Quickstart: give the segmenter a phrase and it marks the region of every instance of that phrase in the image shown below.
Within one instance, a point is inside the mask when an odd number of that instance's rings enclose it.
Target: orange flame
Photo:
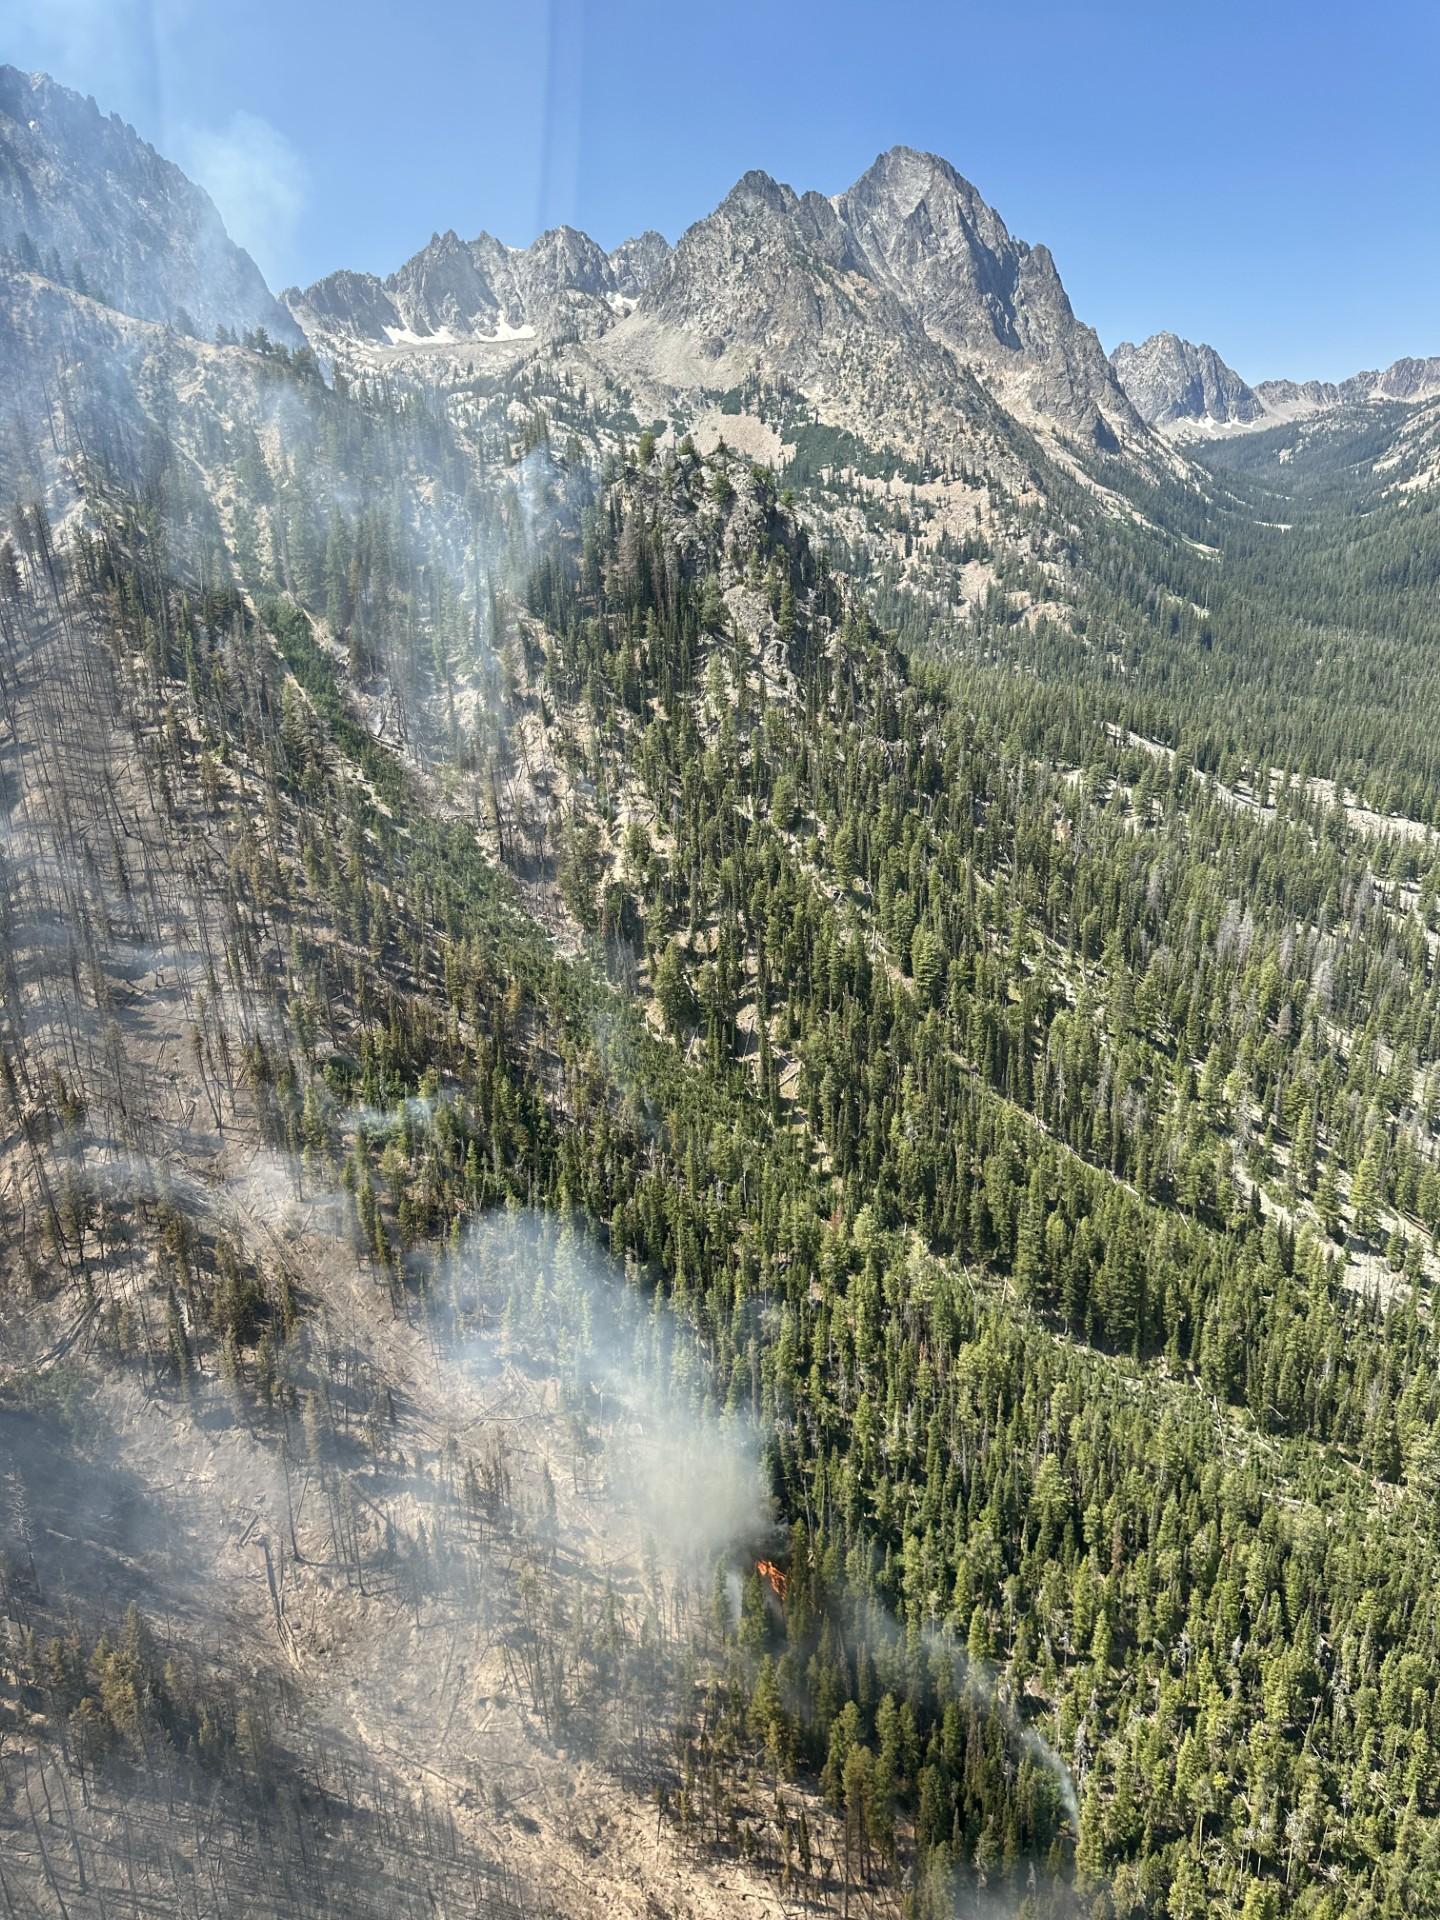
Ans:
[[[777,1598],[783,1600],[786,1593],[787,1577],[783,1570],[772,1562],[762,1559],[756,1562],[756,1570],[768,1584]]]

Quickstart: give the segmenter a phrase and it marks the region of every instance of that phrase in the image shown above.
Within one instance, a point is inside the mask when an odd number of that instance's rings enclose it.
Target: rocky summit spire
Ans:
[[[1142,417],[1151,424],[1163,426],[1181,422],[1207,422],[1219,425],[1254,423],[1264,416],[1264,406],[1253,390],[1209,345],[1192,343],[1171,332],[1159,332],[1138,346],[1126,341],[1116,347],[1111,357],[1115,372]]]

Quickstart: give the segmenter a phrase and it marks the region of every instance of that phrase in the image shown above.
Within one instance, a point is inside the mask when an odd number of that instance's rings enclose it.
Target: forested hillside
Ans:
[[[419,372],[412,342],[335,362],[256,330],[167,328],[19,255],[0,281],[12,397],[0,408],[3,996],[0,1012],[0,1890],[8,1913],[740,1914],[1398,1916],[1439,1899],[1440,1057],[1436,523],[1426,408],[1368,410],[1207,445],[1199,460],[1021,417],[970,373],[930,444],[904,445],[790,370],[682,391],[564,336]]]

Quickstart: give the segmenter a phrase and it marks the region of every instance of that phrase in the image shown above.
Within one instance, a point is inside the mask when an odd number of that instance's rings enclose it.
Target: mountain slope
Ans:
[[[741,180],[714,212],[688,229],[630,317],[619,322],[598,348],[606,364],[671,387],[733,388],[751,376],[786,382],[851,416],[868,415],[874,431],[903,432],[918,401],[974,418],[984,411],[975,389],[904,301],[857,265],[850,237],[833,204],[814,192],[804,196],[754,171]]]
[[[230,240],[210,198],[117,118],[47,78],[0,66],[0,247],[19,263],[90,292],[138,318],[168,322],[187,320],[209,338],[223,325],[238,333],[262,327],[278,340],[297,345],[302,337],[287,312],[274,300],[252,260]]]

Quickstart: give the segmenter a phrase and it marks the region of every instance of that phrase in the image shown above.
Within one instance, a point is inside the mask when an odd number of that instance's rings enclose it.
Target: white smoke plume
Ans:
[[[206,189],[217,206],[232,238],[252,256],[272,286],[283,284],[293,271],[295,241],[308,190],[307,168],[296,146],[267,120],[254,113],[238,109],[221,127],[181,129],[176,138],[178,160],[184,171]]]

